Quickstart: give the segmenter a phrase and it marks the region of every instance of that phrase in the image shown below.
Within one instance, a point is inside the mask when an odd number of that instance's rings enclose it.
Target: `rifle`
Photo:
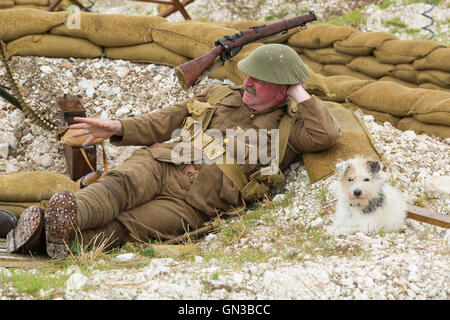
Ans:
[[[237,55],[243,46],[254,41],[271,37],[281,33],[286,33],[290,29],[299,26],[304,29],[306,23],[317,20],[314,13],[311,11],[307,14],[267,25],[266,24],[255,26],[231,36],[227,35],[220,39],[215,41],[213,49],[208,53],[187,62],[175,68],[176,74],[184,90],[186,90],[199,81],[199,77],[203,78],[213,70],[224,63],[227,60]]]

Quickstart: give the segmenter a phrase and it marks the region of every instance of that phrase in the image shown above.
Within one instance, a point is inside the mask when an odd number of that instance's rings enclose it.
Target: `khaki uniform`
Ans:
[[[110,141],[116,146],[136,145],[145,146],[116,168],[109,171],[96,182],[76,194],[79,211],[77,223],[81,230],[91,229],[95,233],[112,223],[120,222],[133,238],[145,241],[152,239],[168,239],[199,227],[204,222],[215,217],[219,213],[239,206],[241,198],[239,189],[219,168],[216,164],[193,164],[198,173],[194,179],[188,177],[179,166],[171,163],[171,153],[175,143],[162,143],[169,140],[175,130],[181,128],[184,120],[188,115],[187,101],[149,114],[121,120],[124,130],[123,137],[113,136]],[[320,100],[313,96],[311,99],[298,104],[299,112],[298,117],[290,133],[287,149],[281,163],[281,168],[286,167],[299,153],[320,151],[331,147],[339,137],[340,131],[337,123]],[[261,111],[254,111],[242,102],[243,90],[241,86],[230,86],[230,92],[216,104],[208,129],[219,129],[225,137],[225,129],[278,129],[282,117],[286,111],[286,102]],[[263,166],[260,164],[246,164],[240,165],[242,171],[248,176]],[[201,102],[206,102],[217,87],[215,86],[194,98]]]

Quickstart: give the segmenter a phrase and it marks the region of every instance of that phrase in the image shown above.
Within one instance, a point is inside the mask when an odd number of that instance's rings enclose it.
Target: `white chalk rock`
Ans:
[[[132,260],[134,258],[134,254],[132,253],[125,253],[127,254],[122,254],[117,256],[116,259],[121,262],[126,262]]]
[[[9,150],[9,145],[6,143],[0,143],[0,159],[6,159],[8,158]]]
[[[53,163],[53,157],[47,154],[42,156],[37,157],[33,162],[41,167],[45,168],[49,168]]]
[[[123,78],[128,74],[129,70],[125,67],[118,67],[116,70],[116,75],[121,78]]]
[[[425,189],[428,194],[443,200],[448,199],[450,199],[450,176],[430,176],[432,177],[428,177],[425,181]]]
[[[69,290],[78,290],[82,288],[87,282],[88,278],[83,275],[80,273],[75,273],[71,275],[66,282],[66,289]]]
[[[48,74],[52,73],[53,71],[53,69],[51,67],[47,66],[41,66],[40,69],[43,73]]]

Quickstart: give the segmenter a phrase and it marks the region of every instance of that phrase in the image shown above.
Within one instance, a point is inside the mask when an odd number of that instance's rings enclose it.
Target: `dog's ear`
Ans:
[[[368,161],[369,166],[370,170],[370,172],[374,175],[379,172],[380,172],[383,167],[383,164],[381,162],[375,161]]]
[[[348,161],[341,161],[336,164],[336,168],[338,175],[339,179],[342,179],[348,167]]]

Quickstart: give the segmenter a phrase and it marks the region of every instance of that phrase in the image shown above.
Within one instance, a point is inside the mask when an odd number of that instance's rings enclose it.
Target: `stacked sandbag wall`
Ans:
[[[13,9],[30,8],[42,10],[47,10],[50,6],[54,0],[0,0],[0,10],[7,9]],[[61,11],[65,10],[69,6],[65,1],[61,1],[59,5],[54,8],[54,11]]]
[[[339,103],[350,110],[361,109],[364,113],[373,115],[375,120],[382,123],[386,121],[403,130],[420,131],[446,138],[450,136],[450,48],[431,41],[399,40],[394,35],[383,32],[361,32],[352,27],[310,23],[305,30],[297,28],[273,38],[247,45],[234,57],[209,75],[214,78],[231,80],[239,85],[246,76],[237,67],[237,62],[249,55],[254,49],[267,43],[284,43],[292,47],[309,67],[311,78],[307,83],[307,90],[321,99]],[[30,9],[10,10],[0,10],[0,39],[6,41],[9,55],[32,55],[53,57],[93,58],[102,56],[112,59],[120,59],[136,62],[163,64],[174,67],[209,52],[217,39],[266,22],[246,21],[213,24],[194,21],[172,23],[159,16],[142,16],[110,15],[81,12],[80,28],[71,28],[65,24],[70,16],[64,12],[53,13]]]

